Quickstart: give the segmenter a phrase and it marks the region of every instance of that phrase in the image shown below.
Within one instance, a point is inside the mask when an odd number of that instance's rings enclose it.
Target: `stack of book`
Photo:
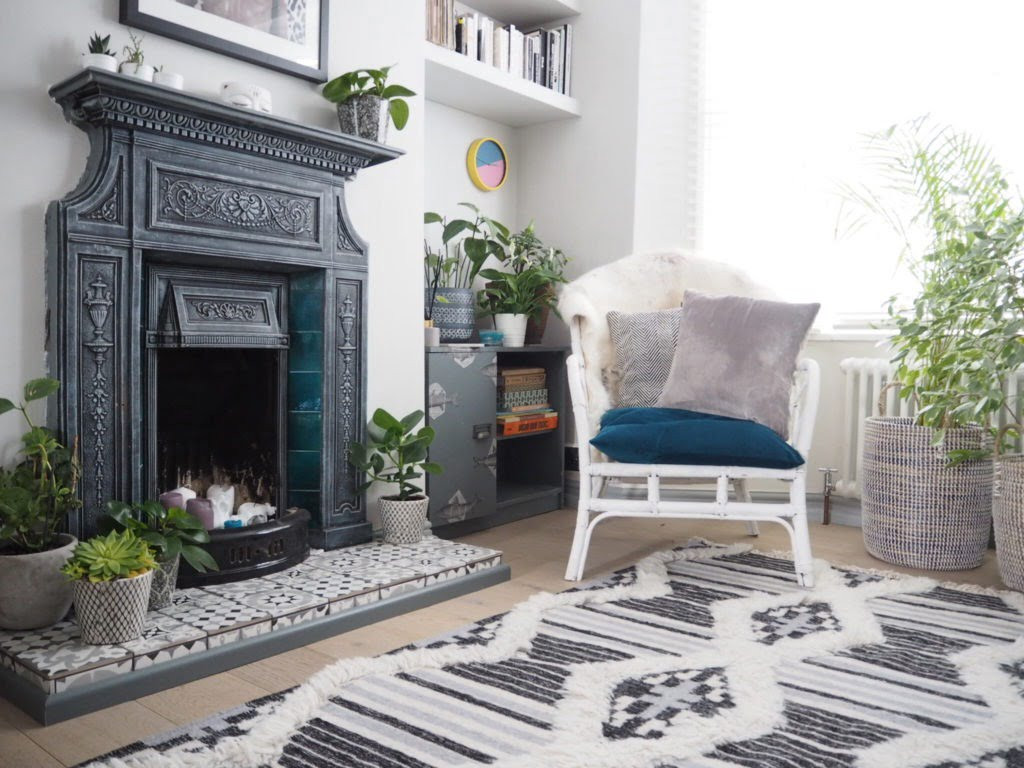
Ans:
[[[505,436],[554,430],[558,423],[558,414],[550,407],[545,369],[537,367],[499,368],[498,390],[497,421],[499,434]]]
[[[455,0],[427,0],[427,39],[431,42],[564,94],[571,94],[573,26],[569,24],[526,31],[519,29],[513,24],[503,25],[478,12],[458,13]]]

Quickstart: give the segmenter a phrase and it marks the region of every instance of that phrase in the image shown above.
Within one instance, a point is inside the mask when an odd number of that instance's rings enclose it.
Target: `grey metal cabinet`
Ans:
[[[566,412],[565,349],[560,347],[488,348],[466,350],[443,346],[426,350],[426,386],[427,422],[437,433],[429,458],[443,465],[444,473],[427,477],[427,490],[430,497],[430,520],[434,531],[443,536],[456,536],[562,507],[564,492],[564,435]],[[508,366],[538,366],[546,369],[550,402],[559,414],[559,427],[548,432],[500,438],[495,430],[497,368]]]

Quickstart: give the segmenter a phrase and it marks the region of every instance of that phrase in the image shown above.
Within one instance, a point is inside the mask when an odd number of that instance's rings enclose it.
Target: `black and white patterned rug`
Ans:
[[[560,594],[537,594],[505,615],[478,622],[450,635],[374,658],[343,660],[315,675],[308,683],[166,735],[130,746],[89,765],[113,768],[237,766],[416,768],[482,765],[523,768],[627,768],[806,768],[812,766],[879,768],[1006,768],[1024,765],[1024,595],[941,584],[928,579],[816,565],[816,587],[809,592],[796,586],[789,559],[694,541],[690,546],[653,556],[602,581]]]

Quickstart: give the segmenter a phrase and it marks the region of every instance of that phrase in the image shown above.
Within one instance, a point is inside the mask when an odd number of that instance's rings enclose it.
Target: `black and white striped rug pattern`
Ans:
[[[651,557],[598,583],[556,595],[538,594],[506,614],[473,624],[451,635],[370,659],[345,660],[317,674],[309,683],[167,735],[129,746],[91,765],[114,768],[216,766],[436,768],[446,766],[721,768],[848,768],[1007,768],[1024,765],[1024,599],[1020,594],[942,585],[927,579],[839,568],[818,561],[814,591],[797,587],[789,559],[695,541],[690,546]]]

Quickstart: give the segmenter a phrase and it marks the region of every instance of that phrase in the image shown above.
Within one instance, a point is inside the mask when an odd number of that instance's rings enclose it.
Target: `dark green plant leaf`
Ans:
[[[51,378],[40,378],[28,381],[25,385],[24,390],[24,398],[26,402],[29,402],[45,398],[54,394],[59,390],[60,384],[58,380]]]

